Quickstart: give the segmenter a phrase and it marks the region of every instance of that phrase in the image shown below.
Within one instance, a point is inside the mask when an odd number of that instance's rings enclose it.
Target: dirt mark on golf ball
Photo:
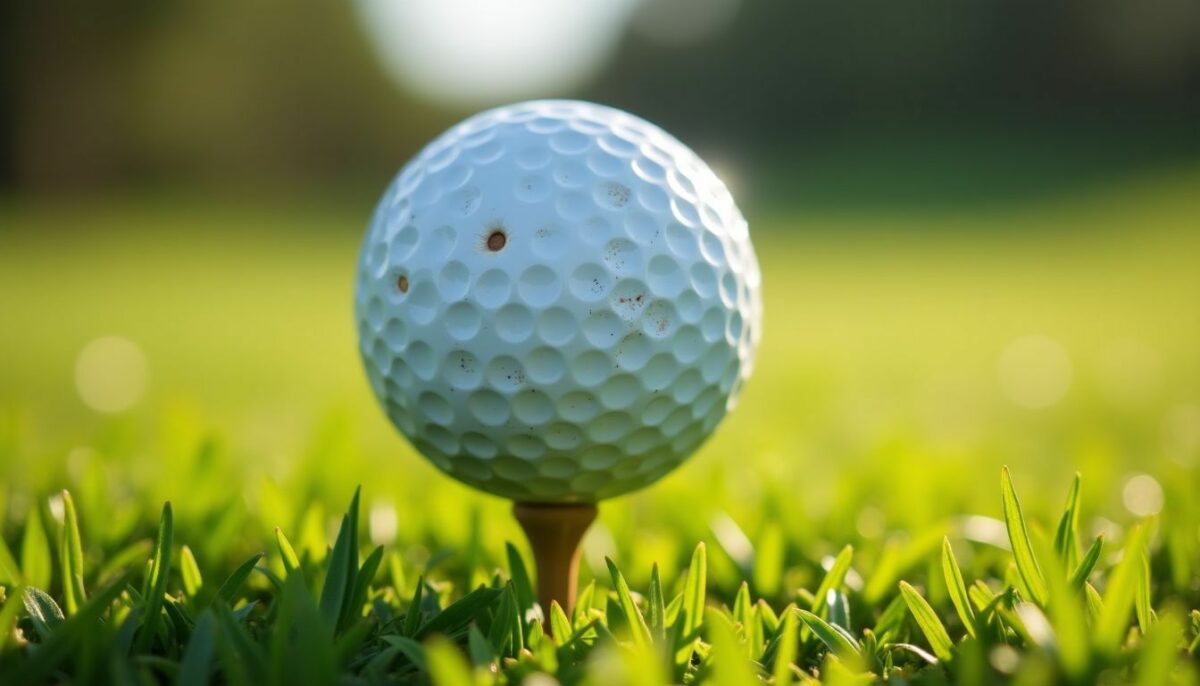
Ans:
[[[482,251],[495,253],[503,250],[507,243],[507,228],[502,220],[494,220],[487,225],[481,236],[480,242]]]

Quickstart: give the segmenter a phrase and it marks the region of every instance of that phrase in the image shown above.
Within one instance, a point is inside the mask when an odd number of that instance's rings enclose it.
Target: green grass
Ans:
[[[997,682],[1010,677],[1022,683],[1196,682],[1195,651],[1200,644],[1200,611],[1179,604],[1194,588],[1174,588],[1166,578],[1153,579],[1149,543],[1156,532],[1166,541],[1158,555],[1195,560],[1195,540],[1152,518],[1138,523],[1122,541],[1119,557],[1098,567],[1089,555],[1078,561],[1077,477],[1054,542],[1031,534],[1007,470],[1001,479],[1008,539],[986,543],[943,537],[940,560],[900,581],[893,565],[856,565],[850,545],[821,573],[815,589],[788,590],[785,606],[756,597],[742,581],[730,605],[707,595],[707,551],[700,543],[687,570],[662,583],[655,569],[648,592],[635,596],[618,565],[608,559],[609,591],[587,587],[569,617],[557,604],[540,609],[522,558],[510,547],[509,568],[470,582],[471,569],[436,581],[404,561],[396,550],[377,545],[360,563],[360,495],[356,491],[330,548],[322,537],[299,557],[283,531],[277,534],[277,550],[251,556],[223,581],[204,577],[185,543],[176,562],[173,508],[165,504],[147,566],[137,554],[93,572],[79,553],[79,525],[72,506],[63,507],[63,520],[47,532],[31,519],[19,557],[0,547],[0,579],[8,590],[0,616],[0,671],[17,683],[75,682],[300,684],[355,683],[522,683],[532,673],[550,674],[559,683],[804,683],[859,683],[876,679],[928,684]],[[51,548],[59,550],[60,573],[47,576],[43,566]],[[973,560],[964,574],[954,551],[956,542]],[[885,591],[873,601],[866,591],[879,581]],[[72,498],[65,490],[55,502],[67,506]],[[47,590],[63,592],[65,608]]]
[[[0,681],[240,683],[349,683],[522,681],[530,671],[548,671],[564,683],[804,681],[858,683],[863,672],[897,683],[1194,683],[1200,588],[1200,478],[1199,236],[1195,230],[1196,169],[1183,169],[1029,202],[934,209],[840,209],[750,215],[765,277],[766,329],[759,365],[741,404],[695,458],[652,488],[605,504],[585,543],[582,573],[591,612],[540,611],[574,637],[555,644],[530,617],[529,551],[504,502],[469,490],[440,475],[397,437],[371,399],[356,357],[349,302],[363,211],[355,204],[294,202],[223,208],[193,197],[0,206],[0,588]],[[112,333],[136,342],[148,359],[149,389],[133,410],[101,415],[80,402],[73,377],[77,354],[89,341]],[[1003,383],[1005,350],[1030,333],[1049,336],[1068,357],[1071,376],[1063,399],[1039,410],[1016,404]]]

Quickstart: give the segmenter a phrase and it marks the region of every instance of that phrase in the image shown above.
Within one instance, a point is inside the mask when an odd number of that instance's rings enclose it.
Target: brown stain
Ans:
[[[397,286],[398,290],[402,293],[407,293],[409,289],[409,281],[406,275],[400,275],[397,280]]]
[[[481,235],[481,249],[485,251],[495,253],[500,251],[507,245],[507,230],[505,225],[502,220],[497,219],[486,225],[484,231]]]
[[[505,234],[500,231],[494,231],[488,236],[487,243],[488,249],[493,252],[498,252],[505,247],[507,240]]]

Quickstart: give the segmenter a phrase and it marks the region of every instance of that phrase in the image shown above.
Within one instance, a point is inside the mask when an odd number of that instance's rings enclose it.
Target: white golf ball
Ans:
[[[613,108],[577,101],[534,101],[498,108],[471,117],[435,139],[402,169],[377,206],[362,248],[355,303],[361,353],[372,388],[393,423],[425,457],[454,478],[492,494],[529,502],[596,501],[654,483],[694,452],[733,405],[753,365],[761,327],[760,271],[745,221],[725,186],[695,153],[653,124]]]

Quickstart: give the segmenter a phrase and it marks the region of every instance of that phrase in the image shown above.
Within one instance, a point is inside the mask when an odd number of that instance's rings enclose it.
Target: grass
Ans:
[[[751,217],[765,276],[766,332],[758,369],[740,405],[696,458],[650,489],[607,503],[585,542],[582,574],[589,613],[539,608],[562,642],[549,639],[532,611],[528,550],[503,501],[469,491],[440,475],[398,439],[374,406],[356,358],[348,305],[362,208],[302,201],[228,208],[191,198],[0,206],[0,586],[0,683],[352,683],[522,681],[546,671],[563,683],[751,682],[1030,683],[1194,683],[1200,588],[1200,506],[1194,497],[1200,453],[1200,379],[1195,169],[1182,169],[1030,202],[928,209],[793,210]],[[80,403],[73,374],[80,348],[109,333],[132,340],[146,356],[150,385],[132,410],[109,416]],[[1064,395],[1044,407],[1029,406],[1020,390],[1038,382],[1003,361],[1031,335],[1049,338],[1069,363]]]
[[[1100,555],[1080,555],[1077,507],[1081,481],[1077,476],[1053,540],[1038,535],[1024,518],[1007,469],[1001,482],[1008,539],[987,544],[944,537],[921,572],[899,581],[891,565],[855,566],[853,547],[846,546],[811,588],[794,589],[783,606],[755,596],[743,580],[729,605],[707,595],[707,551],[703,542],[694,549],[688,569],[663,583],[655,568],[647,592],[635,595],[617,564],[608,559],[608,591],[589,583],[569,616],[560,606],[538,607],[524,560],[510,545],[508,567],[476,583],[463,573],[434,581],[383,545],[360,559],[360,496],[356,490],[330,548],[322,539],[301,556],[281,530],[271,554],[253,554],[220,583],[202,574],[185,542],[176,554],[173,506],[165,504],[147,564],[141,555],[122,555],[93,571],[81,556],[80,524],[67,491],[54,500],[63,514],[46,532],[35,518],[28,523],[19,556],[0,546],[0,579],[8,590],[0,616],[0,672],[14,683],[230,683],[234,684],[425,683],[524,683],[533,674],[549,675],[559,683],[810,683],[906,682],[927,684],[996,682],[1010,678],[1022,683],[1195,683],[1200,611],[1181,604],[1196,588],[1174,588],[1165,577],[1152,582],[1151,568],[1167,559],[1195,560],[1195,541],[1154,518],[1137,523],[1120,543],[1120,554],[1099,565]],[[974,560],[965,574],[955,554],[955,542]],[[1155,533],[1167,542],[1152,557],[1149,544]],[[866,594],[879,578],[886,591],[874,600]],[[50,550],[58,551],[56,572],[49,572]]]

